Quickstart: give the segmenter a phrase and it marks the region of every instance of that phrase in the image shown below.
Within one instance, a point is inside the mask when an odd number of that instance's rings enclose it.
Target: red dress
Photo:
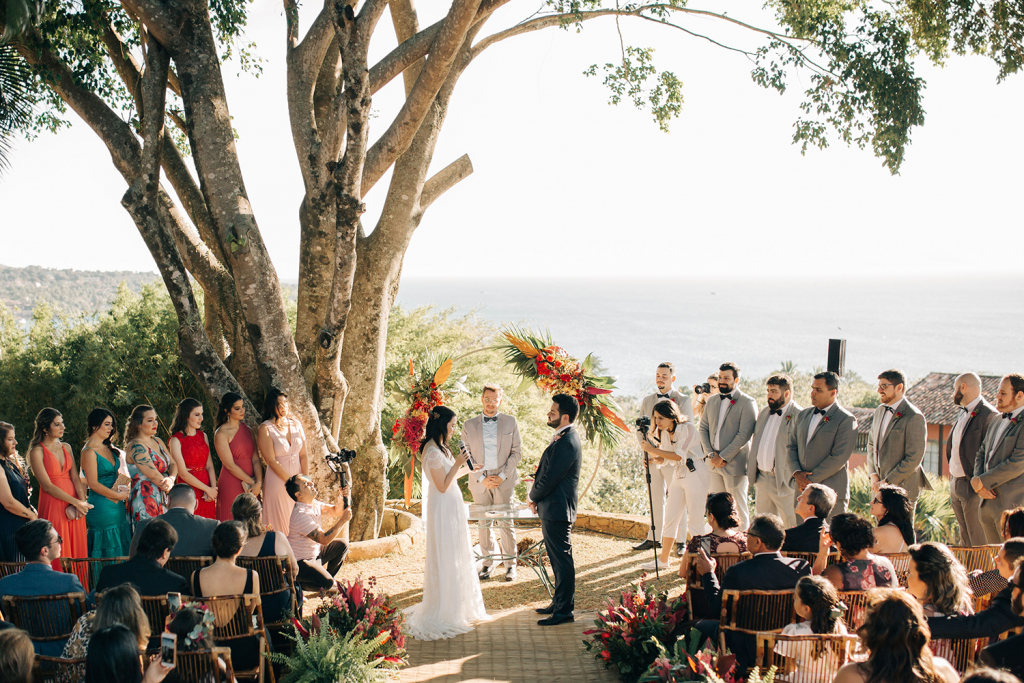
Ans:
[[[69,504],[41,490],[39,498],[38,516],[51,522],[56,532],[62,539],[61,556],[69,558],[89,558],[85,515],[73,521],[67,517],[66,510]],[[55,456],[44,446],[40,444],[43,451],[43,465],[51,482],[73,498],[77,498],[77,493],[71,478],[72,456],[68,450],[64,450],[64,466],[62,467]],[[59,558],[52,562],[53,570],[62,571]]]
[[[203,431],[197,431],[193,436],[187,436],[182,432],[178,432],[173,435],[179,442],[184,463],[190,474],[208,487],[210,483],[209,473],[206,467],[210,455],[210,451]],[[197,507],[194,514],[205,518],[216,519],[216,502],[204,500],[205,492],[193,487],[197,500]]]
[[[231,508],[236,498],[244,492],[242,482],[225,467],[222,461],[222,467],[218,477],[217,518],[222,521],[231,521],[233,517]],[[229,443],[229,447],[235,464],[248,476],[253,477],[254,471],[252,459],[256,449],[256,445],[251,431],[247,425],[240,424],[237,432]]]

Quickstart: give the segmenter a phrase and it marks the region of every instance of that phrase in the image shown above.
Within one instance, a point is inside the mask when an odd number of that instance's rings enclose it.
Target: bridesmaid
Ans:
[[[128,557],[132,533],[125,502],[129,497],[129,486],[116,486],[119,474],[120,452],[112,446],[112,440],[117,436],[114,415],[104,408],[95,408],[87,417],[87,440],[81,452],[81,464],[89,489],[88,502],[94,506],[87,514],[89,556],[95,558]]]
[[[31,469],[40,484],[39,517],[50,521],[62,541],[60,555],[69,558],[88,558],[87,530],[85,516],[92,507],[87,501],[86,492],[70,448],[60,441],[65,429],[61,413],[54,408],[44,408],[36,416],[34,433],[29,445],[29,461]],[[59,557],[52,562],[53,570],[61,571]]]
[[[17,443],[14,426],[6,422],[0,422],[0,499],[0,562],[22,562],[26,560],[17,549],[14,539],[15,532],[27,522],[37,518],[36,512],[29,502],[27,478],[16,451]]]
[[[193,487],[197,501],[195,515],[210,519],[216,518],[216,502],[219,490],[210,483],[216,481],[216,474],[211,456],[208,438],[202,429],[203,407],[200,401],[187,397],[178,404],[170,431],[172,435],[168,444],[179,474],[179,479]]]
[[[273,530],[288,534],[290,517],[294,502],[285,490],[285,482],[295,474],[308,474],[308,462],[305,435],[301,424],[289,416],[289,402],[286,394],[278,388],[271,388],[265,400],[263,414],[264,421],[258,431],[258,443],[260,454],[267,466],[264,499],[263,522]]]
[[[128,468],[132,481],[130,496],[130,513],[133,524],[137,525],[140,521],[161,515],[167,510],[167,494],[174,485],[177,468],[164,443],[156,435],[159,423],[156,411],[150,405],[140,405],[135,407],[127,421],[125,432],[125,446]]]
[[[217,518],[221,521],[229,521],[233,520],[232,509],[233,503],[238,496],[246,492],[258,497],[262,489],[263,475],[258,458],[253,458],[256,444],[252,431],[244,422],[245,416],[244,401],[238,393],[228,392],[221,399],[216,420],[216,427],[214,445],[222,466],[218,481]]]

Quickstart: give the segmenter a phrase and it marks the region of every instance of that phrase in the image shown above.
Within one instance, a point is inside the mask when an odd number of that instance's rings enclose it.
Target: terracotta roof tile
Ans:
[[[856,417],[858,424],[858,434],[868,434],[873,420],[874,409],[870,408],[853,407],[847,406],[847,409]]]
[[[955,423],[958,408],[952,402],[953,384],[959,373],[943,373],[933,372],[908,389],[906,397],[924,413],[927,423],[951,426]],[[994,405],[997,392],[1002,376],[981,375],[983,397]]]

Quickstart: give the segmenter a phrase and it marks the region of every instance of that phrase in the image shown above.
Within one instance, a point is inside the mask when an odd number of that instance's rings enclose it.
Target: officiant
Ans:
[[[481,396],[483,413],[468,420],[463,426],[462,439],[468,448],[476,469],[468,475],[467,482],[475,503],[483,505],[510,504],[518,479],[517,466],[521,458],[521,442],[516,418],[499,412],[503,396],[502,388],[494,384],[485,384]],[[501,555],[514,557],[516,553],[515,531],[512,526],[497,528],[482,520],[479,524],[479,542],[482,553],[487,558],[479,575],[481,580],[490,578],[495,567],[494,555],[495,535],[499,536]],[[506,581],[513,581],[516,577],[515,559],[504,560]]]

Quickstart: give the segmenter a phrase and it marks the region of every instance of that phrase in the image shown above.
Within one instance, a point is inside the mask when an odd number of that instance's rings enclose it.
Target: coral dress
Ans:
[[[217,519],[224,521],[229,521],[233,519],[231,508],[235,499],[245,491],[241,481],[222,464],[218,479]],[[240,424],[236,434],[228,444],[235,464],[248,476],[253,477],[254,471],[252,459],[256,449],[256,443],[249,427],[244,424]]]
[[[288,477],[301,473],[299,455],[305,443],[304,430],[298,421],[290,420],[290,426],[282,430],[272,421],[268,420],[261,425],[267,427],[275,450],[272,454],[264,453],[263,458],[268,459],[272,456],[285,471]],[[288,535],[290,518],[294,502],[288,495],[285,489],[285,482],[268,465],[264,481],[263,523],[271,525],[272,529]]]
[[[66,510],[69,504],[52,496],[45,491],[41,491],[39,497],[38,516],[51,522],[56,532],[62,539],[61,556],[69,558],[88,558],[87,526],[85,516],[72,520],[67,517]],[[44,468],[51,482],[73,498],[77,498],[77,493],[71,478],[71,469],[74,461],[69,449],[64,449],[64,463],[63,468],[56,457],[44,445],[40,444],[43,451],[43,460]],[[55,559],[52,564],[53,569],[61,572],[60,559]]]
[[[173,435],[180,442],[183,461],[189,473],[205,485],[209,486],[211,482],[206,466],[210,456],[210,450],[204,432],[198,431],[190,437],[183,432],[178,432]],[[197,505],[194,515],[210,519],[216,519],[216,501],[209,501],[204,498],[205,492],[193,486],[197,501]]]

